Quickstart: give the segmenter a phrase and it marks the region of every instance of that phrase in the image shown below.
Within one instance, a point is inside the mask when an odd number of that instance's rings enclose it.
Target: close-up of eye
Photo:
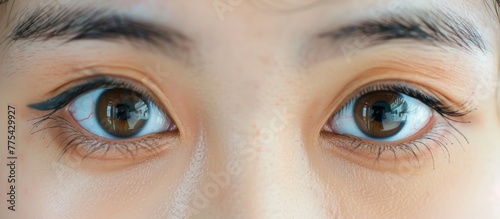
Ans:
[[[114,139],[140,137],[144,135],[166,131],[174,130],[176,125],[172,123],[171,119],[148,98],[134,91],[125,89],[115,88],[109,89],[105,88],[101,88],[89,92],[77,98],[68,106],[68,110],[76,121],[80,125],[90,133],[106,138]]]
[[[360,154],[364,157],[362,162],[374,160],[379,161],[418,160],[423,157],[430,157],[434,159],[433,154],[438,147],[447,152],[450,146],[468,141],[454,126],[453,123],[465,123],[462,118],[472,111],[470,102],[455,106],[444,100],[439,100],[423,89],[419,89],[409,83],[401,82],[399,83],[381,83],[369,86],[359,92],[334,114],[322,131],[337,136],[341,139],[346,138],[346,141],[335,141],[337,145],[348,150],[348,154]],[[445,156],[449,159],[450,155],[448,151]]]
[[[177,126],[166,111],[157,105],[152,94],[147,89],[135,82],[119,78],[107,76],[100,76],[86,81],[86,82],[68,89],[45,101],[30,106],[33,108],[43,110],[52,110],[52,112],[41,118],[35,123],[33,134],[42,131],[49,131],[54,133],[53,141],[63,146],[61,156],[70,151],[75,151],[87,158],[92,157],[102,159],[125,159],[157,154],[169,145],[170,136],[177,134]]]
[[[428,124],[431,119],[433,114],[431,110],[428,106],[416,99],[403,94],[391,91],[374,91],[366,94],[352,101],[340,112],[335,115],[331,122],[330,126],[333,131],[339,134],[350,135],[366,139],[390,142],[404,140],[416,134]]]

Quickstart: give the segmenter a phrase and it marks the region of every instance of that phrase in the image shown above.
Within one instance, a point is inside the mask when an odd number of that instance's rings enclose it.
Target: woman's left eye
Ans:
[[[330,131],[337,134],[348,135],[375,141],[388,142],[394,142],[404,140],[415,135],[428,125],[433,115],[432,109],[420,101],[407,95],[391,91],[374,91],[365,94],[349,102],[339,113],[335,114],[328,124],[326,125],[325,130]]]
[[[121,139],[137,137],[166,131],[170,131],[176,128],[172,120],[156,105],[151,100],[145,96],[132,90],[121,88],[98,88],[78,97],[68,106],[68,110],[77,123],[89,132],[101,137],[111,139]]]

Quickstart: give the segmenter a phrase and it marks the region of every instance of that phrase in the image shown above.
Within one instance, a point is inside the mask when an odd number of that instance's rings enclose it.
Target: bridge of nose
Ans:
[[[299,131],[294,131],[293,124],[297,124],[284,108],[278,108],[268,111],[260,111],[256,109],[240,120],[234,118],[228,124],[219,122],[217,128],[209,129],[206,134],[207,150],[207,163],[208,167],[203,181],[199,187],[199,192],[194,198],[200,214],[209,212],[214,215],[227,214],[226,216],[246,215],[244,218],[271,218],[282,217],[286,218],[295,217],[306,218],[316,214],[319,219],[324,215],[321,208],[322,198],[319,184],[311,167],[306,149],[302,143]],[[234,125],[234,120],[238,120],[239,125]]]

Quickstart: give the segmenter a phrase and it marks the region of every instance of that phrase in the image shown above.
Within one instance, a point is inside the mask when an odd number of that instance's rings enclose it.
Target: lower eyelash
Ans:
[[[83,159],[100,152],[105,156],[107,155],[110,150],[116,150],[125,157],[130,157],[134,158],[142,150],[149,154],[157,154],[168,141],[164,138],[161,138],[157,135],[148,136],[136,141],[116,142],[106,142],[88,136],[79,131],[68,121],[64,118],[54,114],[59,110],[55,110],[50,113],[35,120],[31,133],[32,135],[41,132],[42,138],[45,138],[46,132],[50,130],[59,130],[59,132],[53,136],[53,139],[48,143],[47,147],[49,147],[54,141],[59,140],[63,146],[58,158],[59,161],[64,155],[72,150],[78,150],[87,152],[82,158]]]
[[[435,159],[433,151],[435,152],[434,147],[438,147],[441,148],[449,162],[451,162],[451,156],[448,147],[452,145],[459,144],[465,152],[465,150],[463,143],[469,144],[468,139],[457,129],[445,119],[446,120],[435,124],[430,131],[429,131],[422,136],[407,143],[403,143],[396,145],[382,145],[370,143],[358,137],[349,135],[340,135],[346,139],[334,143],[336,145],[343,145],[354,150],[367,150],[376,155],[374,161],[374,165],[379,162],[380,157],[386,152],[393,153],[394,157],[394,163],[397,163],[401,158],[401,152],[408,156],[415,158],[417,164],[420,168],[420,160],[423,153],[428,153],[432,160],[434,170],[435,168]],[[410,165],[414,165],[416,162],[412,159],[406,159]],[[435,145],[437,146],[429,146],[431,145]]]
[[[336,113],[341,115],[347,113],[350,105],[355,103],[358,98],[365,94],[376,91],[390,91],[400,93],[416,99],[431,108],[435,113],[436,117],[441,117],[440,121],[434,125],[431,129],[418,138],[406,143],[396,144],[387,144],[379,143],[375,144],[356,136],[339,134],[335,134],[335,138],[347,140],[338,142],[332,138],[335,141],[333,145],[340,145],[350,150],[366,150],[375,155],[374,164],[378,163],[381,156],[387,152],[394,154],[394,164],[400,159],[397,155],[405,154],[407,156],[413,157],[415,159],[408,159],[409,164],[416,161],[420,167],[420,159],[422,154],[427,153],[432,159],[434,170],[435,166],[434,154],[436,147],[442,148],[449,163],[451,158],[448,148],[451,145],[459,144],[464,151],[463,143],[470,144],[465,135],[455,127],[452,123],[471,123],[461,118],[478,109],[474,106],[472,101],[468,100],[458,105],[452,105],[447,101],[443,101],[434,96],[428,91],[413,88],[413,84],[405,82],[385,82],[368,86],[363,89],[355,96],[350,98],[346,105]]]

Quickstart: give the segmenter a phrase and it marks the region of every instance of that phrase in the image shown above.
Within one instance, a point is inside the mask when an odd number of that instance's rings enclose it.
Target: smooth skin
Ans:
[[[480,0],[380,0],[333,0],[294,2],[293,6],[275,6],[276,1],[234,1],[230,11],[217,11],[211,0],[190,1],[180,0],[137,0],[86,1],[66,0],[56,2],[65,7],[89,7],[109,9],[180,32],[190,40],[185,49],[190,54],[174,58],[160,48],[138,46],[122,40],[84,40],[65,43],[61,40],[24,40],[0,44],[0,90],[1,182],[7,179],[5,138],[7,131],[7,104],[16,106],[17,135],[16,212],[9,211],[4,200],[0,208],[0,218],[361,218],[500,218],[500,113],[496,82],[500,67],[500,23],[491,6]],[[140,82],[155,95],[174,120],[179,130],[160,153],[112,160],[93,157],[84,159],[76,151],[57,159],[63,147],[59,140],[52,141],[59,132],[55,129],[32,134],[34,120],[48,113],[26,107],[47,99],[73,82],[96,74],[96,67],[108,75],[128,78]],[[334,137],[321,131],[328,121],[362,86],[373,82],[394,80],[420,84],[456,102],[472,101],[475,109],[462,119],[471,123],[453,123],[469,143],[456,133],[445,135],[455,144],[447,146],[449,153],[434,142],[431,156],[403,159],[396,162],[374,162],[373,154],[339,148]],[[446,10],[469,20],[484,38],[487,52],[469,51],[406,40],[396,40],[366,48],[354,39],[328,49],[318,40],[318,34],[379,15],[387,11],[414,10]],[[19,15],[38,6],[54,4],[54,1],[16,0],[0,5],[0,35],[3,40],[12,30]],[[7,187],[2,183],[1,200],[6,199]],[[63,109],[57,114],[69,118]]]

